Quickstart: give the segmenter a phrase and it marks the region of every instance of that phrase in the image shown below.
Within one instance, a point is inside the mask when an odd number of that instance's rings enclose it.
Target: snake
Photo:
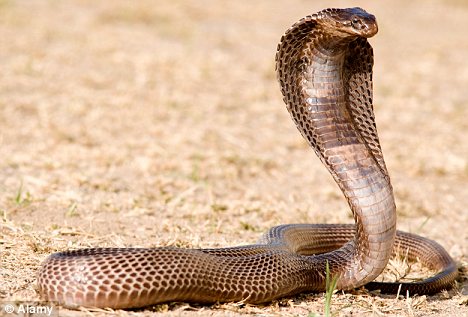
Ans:
[[[305,292],[321,292],[326,290],[327,276],[336,278],[336,289],[351,290],[363,286],[369,290],[379,290],[383,293],[433,294],[453,286],[458,275],[457,265],[444,248],[436,242],[418,235],[396,230],[396,207],[392,187],[378,137],[373,108],[373,49],[367,40],[378,32],[378,26],[374,15],[358,7],[341,9],[326,9],[304,17],[289,28],[281,38],[276,51],[276,72],[285,104],[297,128],[336,182],[348,203],[354,218],[354,224],[286,224],[273,227],[255,244],[235,247],[200,249],[168,247],[146,248],[95,248],[68,250],[49,255],[39,268],[37,279],[38,291],[44,299],[57,302],[66,307],[107,307],[116,309],[137,308],[167,302],[189,302],[204,303],[227,302],[264,303]],[[410,260],[417,261],[434,271],[434,275],[421,281],[411,282],[380,282],[374,281],[383,271],[392,256],[403,256]]]

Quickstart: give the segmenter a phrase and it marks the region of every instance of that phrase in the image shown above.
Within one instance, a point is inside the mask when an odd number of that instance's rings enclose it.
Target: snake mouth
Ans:
[[[358,31],[360,36],[367,38],[373,37],[374,35],[378,33],[378,26],[376,22],[374,20],[374,23],[370,24],[366,24],[362,25],[361,29]]]

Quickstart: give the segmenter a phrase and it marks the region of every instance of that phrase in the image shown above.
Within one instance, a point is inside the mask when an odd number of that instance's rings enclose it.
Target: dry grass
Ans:
[[[0,146],[1,274],[0,297],[4,300],[37,300],[34,275],[42,259],[55,250],[93,246],[151,246],[172,245],[188,247],[230,246],[253,243],[267,228],[281,223],[352,222],[348,209],[334,182],[298,135],[283,105],[275,78],[273,59],[277,41],[286,28],[302,16],[331,5],[329,1],[258,1],[252,2],[218,1],[188,2],[180,1],[97,2],[88,0],[66,1],[4,1],[0,1],[0,61]],[[433,296],[380,296],[363,292],[335,294],[332,301],[332,312],[339,316],[468,316],[467,304],[468,180],[468,76],[466,28],[468,6],[462,1],[397,1],[378,3],[368,0],[358,4],[378,16],[381,33],[371,41],[376,51],[375,84],[376,114],[383,148],[396,192],[399,228],[433,238],[445,246],[458,262],[464,275],[456,289]],[[268,316],[306,316],[323,311],[324,294],[306,294],[260,306],[226,304],[209,306],[169,304],[138,311],[62,311],[65,315],[92,316],[200,315],[233,316],[246,314]],[[404,265],[395,262],[387,275],[405,275]],[[347,1],[334,1],[335,6],[348,6]]]

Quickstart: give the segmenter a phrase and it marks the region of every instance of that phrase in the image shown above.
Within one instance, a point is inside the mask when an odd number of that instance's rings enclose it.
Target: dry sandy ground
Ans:
[[[350,6],[349,1],[111,1],[0,1],[0,147],[1,274],[0,297],[4,300],[38,300],[35,273],[41,261],[54,251],[95,246],[148,246],[219,247],[253,243],[269,227],[284,223],[351,223],[349,210],[336,185],[296,130],[282,102],[274,72],[274,53],[281,34],[300,17],[330,6]],[[336,316],[468,316],[466,277],[468,248],[468,39],[466,33],[467,1],[352,1],[378,16],[380,32],[371,42],[375,49],[375,109],[381,141],[395,190],[399,228],[438,240],[456,260],[463,275],[455,289],[433,296],[378,296],[367,293],[336,293],[331,308]],[[233,304],[206,306],[182,304],[161,305],[138,311],[95,312],[61,310],[61,314],[79,316],[117,314],[122,316],[193,315],[231,316],[246,314],[269,316],[305,316],[323,313],[324,294],[306,294],[260,306]]]

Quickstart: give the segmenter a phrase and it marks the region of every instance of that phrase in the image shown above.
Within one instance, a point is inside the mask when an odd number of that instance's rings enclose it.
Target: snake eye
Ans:
[[[359,19],[356,17],[354,17],[351,22],[351,23],[354,28],[359,29],[361,25],[361,23],[360,19]]]

